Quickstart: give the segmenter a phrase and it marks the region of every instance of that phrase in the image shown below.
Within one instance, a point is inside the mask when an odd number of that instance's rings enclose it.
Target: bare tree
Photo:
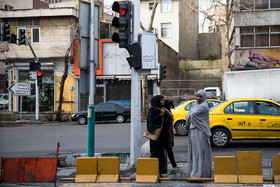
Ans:
[[[69,55],[73,46],[74,43],[77,38],[79,31],[79,27],[80,26],[76,25],[75,33],[72,40],[70,45],[65,54],[64,61],[64,68],[62,78],[60,82],[59,94],[59,98],[57,111],[56,116],[56,121],[62,121],[62,102],[63,98],[64,86],[66,80],[68,76],[69,64]]]

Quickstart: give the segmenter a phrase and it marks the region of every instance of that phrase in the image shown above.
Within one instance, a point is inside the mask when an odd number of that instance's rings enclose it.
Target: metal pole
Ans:
[[[94,115],[95,117],[95,112],[94,107],[95,109],[94,102],[94,92],[96,80],[95,79],[95,71],[94,52],[94,39],[95,41],[94,35],[95,37],[94,30],[94,15],[95,1],[93,0],[91,0],[90,29],[90,60],[90,68],[89,95],[88,115],[91,113],[90,117],[89,115],[88,118],[88,137],[87,152],[87,156],[90,157],[94,157],[95,141],[95,120]]]
[[[20,102],[20,120],[22,120],[22,100],[23,96],[19,96],[21,97]]]
[[[35,105],[36,120],[39,120],[39,90],[37,76],[37,71],[36,73],[35,88],[36,100],[35,104],[36,106]],[[35,61],[35,63],[38,63],[39,60],[36,55],[35,52],[32,47],[27,38],[26,39],[26,43],[30,48],[34,57]]]
[[[131,73],[131,127],[130,148],[130,165],[135,167],[137,158],[141,157],[141,147],[140,142],[141,134],[141,104],[140,99],[141,101],[140,90],[140,70],[135,70],[137,69],[132,68]],[[134,15],[132,15],[133,23],[133,32],[132,39],[133,43],[138,41],[138,36],[140,32],[140,0],[133,0],[132,3]]]

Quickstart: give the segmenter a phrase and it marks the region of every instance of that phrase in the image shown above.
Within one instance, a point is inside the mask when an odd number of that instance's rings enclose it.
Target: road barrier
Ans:
[[[273,180],[274,184],[280,184],[280,153],[278,154],[272,158],[273,176]]]
[[[136,183],[157,183],[159,178],[159,163],[157,158],[139,158],[137,159],[136,172]]]
[[[237,176],[237,166],[236,157],[234,156],[215,156],[214,159],[214,183],[234,184],[236,184],[238,183]]]
[[[54,186],[56,186],[56,176],[58,159],[59,147],[59,143],[57,143],[57,148],[56,157],[52,158],[1,158],[1,182],[22,183],[22,182],[31,183],[54,183]]]
[[[120,158],[118,157],[99,157],[97,162],[98,166],[98,170],[97,183],[115,183],[119,182],[120,172]]]
[[[76,163],[76,173],[75,182],[78,183],[95,183],[97,179],[97,158],[95,157],[79,157],[81,158],[77,158]]]
[[[237,152],[238,168],[238,179],[240,184],[262,184],[263,182],[262,169],[262,165],[261,152],[259,151],[249,151],[251,152],[245,151],[239,151]]]

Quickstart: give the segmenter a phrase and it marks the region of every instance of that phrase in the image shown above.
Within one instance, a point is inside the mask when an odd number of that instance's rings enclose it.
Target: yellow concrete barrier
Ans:
[[[115,183],[119,182],[120,172],[120,158],[118,157],[99,157],[98,160],[98,171],[97,182],[100,183]]]
[[[214,159],[214,183],[234,184],[236,184],[238,183],[237,176],[237,166],[236,157],[234,156],[215,156]]]
[[[159,178],[159,166],[158,159],[156,158],[139,158],[137,159],[136,172],[136,183],[157,183]]]
[[[262,165],[261,152],[259,151],[249,151],[251,152],[243,151],[239,151],[237,152],[238,168],[238,177],[239,183],[244,184],[251,184],[253,183],[258,184],[262,184],[263,182],[262,169]]]
[[[272,158],[273,176],[273,180],[274,184],[280,184],[280,153],[278,154]]]
[[[76,161],[76,173],[75,182],[78,183],[95,183],[97,178],[97,158],[95,157],[78,157]]]

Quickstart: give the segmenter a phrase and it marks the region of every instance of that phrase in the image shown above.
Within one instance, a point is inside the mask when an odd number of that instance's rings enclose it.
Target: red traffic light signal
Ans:
[[[37,72],[37,76],[41,77],[42,76],[42,72],[38,71],[40,72]]]
[[[112,10],[118,13],[119,13],[119,17],[114,17],[112,21],[112,25],[117,28],[119,28],[119,32],[115,32],[112,37],[112,40],[117,43],[119,43],[119,47],[121,48],[125,48],[126,46],[130,44],[131,32],[130,33],[131,27],[131,2],[129,1],[124,1],[118,2],[120,1],[115,1],[112,6]]]

